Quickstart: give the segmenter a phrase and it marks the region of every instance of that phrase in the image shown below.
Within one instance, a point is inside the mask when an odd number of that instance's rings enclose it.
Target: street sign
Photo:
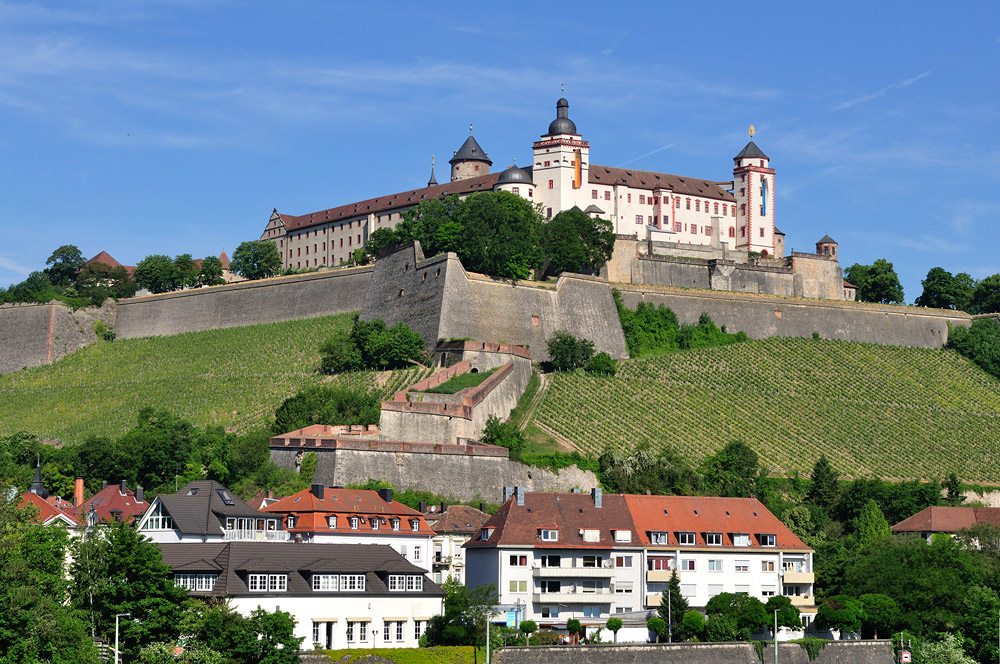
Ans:
[[[517,611],[513,610],[507,610],[506,613],[506,627],[516,627]]]
[[[901,654],[901,664],[909,664],[911,661],[911,653],[908,651],[903,651]]]

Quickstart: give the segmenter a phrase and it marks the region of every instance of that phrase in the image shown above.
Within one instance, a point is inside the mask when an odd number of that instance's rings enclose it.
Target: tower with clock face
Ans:
[[[751,125],[750,134],[752,139],[734,159],[734,169],[733,190],[736,201],[737,215],[736,222],[736,249],[757,252],[766,257],[775,256],[774,169],[769,167],[769,159],[753,141],[754,129]]]

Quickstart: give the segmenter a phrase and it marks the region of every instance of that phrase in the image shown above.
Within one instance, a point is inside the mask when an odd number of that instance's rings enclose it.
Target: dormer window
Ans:
[[[360,518],[352,516],[349,520],[350,529],[355,530],[359,529],[360,522]]]
[[[400,519],[398,518],[393,518],[390,522],[391,527],[393,531],[399,531],[400,527]]]
[[[650,538],[651,544],[656,545],[667,545],[669,541],[668,533],[664,532],[650,532]]]
[[[745,533],[733,533],[732,536],[734,546],[745,547],[750,546],[750,539],[749,534]]]
[[[296,521],[296,517],[290,514],[287,518],[287,528],[292,530],[295,526]]]
[[[333,515],[327,517],[327,523],[329,528],[334,529],[337,527],[337,516]]]
[[[546,542],[551,541],[558,541],[558,530],[554,529],[540,529],[539,532],[539,536],[541,540]]]
[[[776,534],[758,534],[758,538],[761,546],[770,547],[776,546]]]
[[[696,545],[696,534],[693,532],[678,532],[677,535],[678,544],[683,545]]]
[[[411,531],[414,532],[418,532],[420,528],[420,524],[418,519],[413,519],[410,521]]]
[[[722,546],[723,542],[723,537],[722,533],[706,533],[705,536],[706,544],[712,546]]]
[[[600,541],[600,531],[597,529],[582,529],[582,538],[584,542],[596,543]]]
[[[378,517],[374,517],[370,519],[371,525],[371,529],[374,530],[379,530],[380,520]]]
[[[613,530],[614,538],[615,542],[624,543],[631,542],[631,531],[627,530]]]
[[[480,532],[480,540],[483,541],[489,540],[495,530],[492,528],[483,528]]]

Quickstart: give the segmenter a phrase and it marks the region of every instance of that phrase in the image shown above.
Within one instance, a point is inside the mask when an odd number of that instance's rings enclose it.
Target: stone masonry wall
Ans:
[[[763,664],[775,661],[771,644],[765,644],[763,658],[759,659],[752,643],[681,643],[676,644],[622,645],[539,647],[521,647],[505,648],[495,652],[492,661],[496,664]],[[810,663],[806,651],[798,644],[780,642],[778,656],[782,664],[890,664],[894,661],[891,643],[886,640],[864,641],[829,641],[819,653],[815,662]]]
[[[470,501],[480,498],[490,502],[501,503],[504,486],[525,486],[534,491],[569,491],[574,488],[588,489],[599,485],[593,473],[572,467],[562,469],[557,473],[515,462],[503,457],[479,455],[441,454],[430,452],[391,452],[321,448],[309,449],[317,454],[317,468],[313,481],[331,486],[344,486],[374,478],[387,480],[400,490],[413,487],[460,500]],[[292,448],[282,449],[271,446],[271,460],[280,467],[293,470],[298,449]]]
[[[39,366],[53,362],[97,340],[93,330],[93,323],[98,319],[103,319],[110,329],[115,325],[116,307],[112,300],[99,308],[87,308],[74,311],[61,303],[0,305],[0,374],[13,372],[28,367]]]
[[[255,281],[249,281],[221,286],[139,297],[120,301],[115,329],[119,338],[164,336],[188,332],[315,317],[358,310],[372,276],[373,267],[334,270]]]
[[[698,291],[622,284],[617,286],[626,305],[633,309],[641,301],[664,305],[672,309],[682,323],[696,322],[701,313],[707,312],[718,325],[725,325],[730,332],[744,331],[752,338],[765,338],[773,336],[811,337],[815,331],[824,339],[840,339],[879,344],[934,348],[940,348],[947,340],[947,325],[970,325],[971,317],[964,312],[840,301],[816,300],[710,291]]]

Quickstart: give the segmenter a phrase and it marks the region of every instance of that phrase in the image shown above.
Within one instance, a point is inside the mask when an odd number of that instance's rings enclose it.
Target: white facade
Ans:
[[[421,533],[410,534],[405,532],[394,533],[390,530],[382,534],[360,534],[353,535],[349,532],[334,534],[315,534],[305,541],[314,544],[377,544],[388,545],[405,559],[428,572],[432,570],[433,554],[432,536]],[[409,528],[408,524],[404,520],[402,528]]]
[[[454,534],[436,534],[432,540],[433,554],[432,562],[433,572],[433,578],[436,583],[442,583],[451,577],[460,583],[465,583],[465,556],[463,545],[470,538],[466,535]]]

